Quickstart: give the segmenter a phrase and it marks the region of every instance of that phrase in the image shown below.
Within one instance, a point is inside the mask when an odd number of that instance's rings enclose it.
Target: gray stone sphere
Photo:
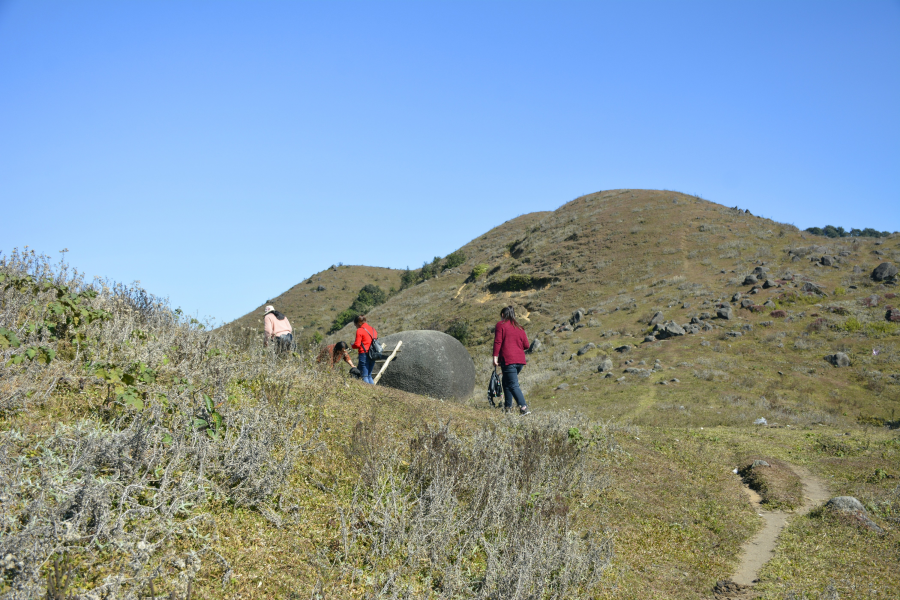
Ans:
[[[429,330],[411,330],[389,335],[378,339],[385,345],[385,355],[395,347],[398,341],[403,341],[400,351],[388,367],[378,384],[409,392],[436,398],[446,399],[450,398],[465,399],[473,394],[475,382],[475,367],[470,354],[458,340],[442,332]]]

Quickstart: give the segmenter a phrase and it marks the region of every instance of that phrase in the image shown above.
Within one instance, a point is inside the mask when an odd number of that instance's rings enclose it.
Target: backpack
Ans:
[[[494,399],[495,397],[499,397],[503,395],[502,381],[495,368],[492,374],[489,382],[487,395],[489,403],[493,407],[499,406],[499,402],[495,404]]]
[[[366,353],[370,360],[375,360],[380,359],[383,351],[383,345],[377,341],[377,334],[374,330],[370,328],[372,336],[372,341]]]

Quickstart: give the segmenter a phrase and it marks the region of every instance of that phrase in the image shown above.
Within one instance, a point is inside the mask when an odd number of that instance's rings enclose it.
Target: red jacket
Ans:
[[[495,336],[493,350],[493,356],[498,357],[501,365],[520,364],[526,364],[527,362],[524,351],[529,348],[529,342],[526,334],[523,329],[518,328],[508,321],[502,321],[497,323],[495,330]]]
[[[377,338],[377,331],[368,324],[364,324],[357,329],[355,340],[351,347],[357,350],[361,354],[365,354],[371,345],[373,337]]]

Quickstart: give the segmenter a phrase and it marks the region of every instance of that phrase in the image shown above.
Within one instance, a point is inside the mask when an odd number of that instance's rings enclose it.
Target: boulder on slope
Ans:
[[[411,330],[389,335],[379,339],[387,349],[393,349],[399,340],[403,342],[401,349],[389,366],[379,384],[409,392],[436,398],[449,398],[466,399],[473,393],[475,382],[475,368],[470,354],[458,340],[442,332],[429,330]]]

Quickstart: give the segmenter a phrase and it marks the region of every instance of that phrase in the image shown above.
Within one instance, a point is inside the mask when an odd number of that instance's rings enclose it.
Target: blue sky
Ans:
[[[90,274],[140,284],[192,314],[230,321],[334,262],[410,268],[450,252],[491,228],[526,211],[551,210],[582,194],[613,188],[653,188],[683,191],[804,228],[829,224],[900,231],[900,1],[536,2],[286,2],[88,1],[0,0],[0,252],[26,245],[51,254],[68,247],[70,262]]]

